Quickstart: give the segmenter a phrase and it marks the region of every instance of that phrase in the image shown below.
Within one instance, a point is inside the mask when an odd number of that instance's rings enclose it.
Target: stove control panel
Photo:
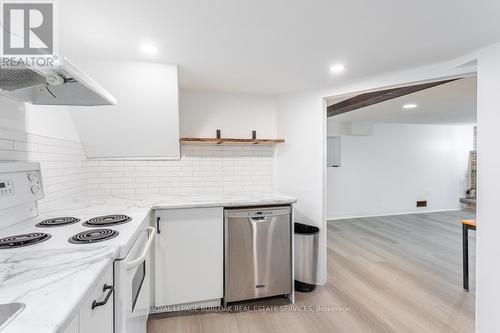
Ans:
[[[35,196],[38,196],[41,192],[42,191],[40,177],[39,171],[30,171],[27,173],[27,177],[30,184],[29,183],[31,193]]]
[[[37,215],[38,213],[37,201],[44,198],[43,188],[43,181],[39,163],[29,162],[0,162],[0,229],[7,227]]]
[[[0,210],[11,207],[18,206],[22,204],[34,203],[44,197],[43,188],[43,182],[38,163],[26,163],[20,162],[18,163],[0,163]],[[5,169],[3,173],[1,168]]]
[[[12,179],[4,179],[0,180],[0,198],[11,196],[13,196],[15,193],[13,184]]]

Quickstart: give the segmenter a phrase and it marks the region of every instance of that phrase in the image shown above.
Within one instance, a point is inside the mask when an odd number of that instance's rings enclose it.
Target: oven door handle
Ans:
[[[143,262],[144,262],[148,254],[150,248],[155,238],[156,233],[156,229],[154,227],[150,226],[143,230],[148,231],[149,235],[148,241],[147,242],[140,256],[137,258],[133,260],[124,263],[127,270],[133,269],[134,268],[138,266]]]

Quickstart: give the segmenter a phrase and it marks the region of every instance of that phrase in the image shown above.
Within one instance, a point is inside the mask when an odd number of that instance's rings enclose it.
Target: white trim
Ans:
[[[181,312],[188,311],[192,311],[217,307],[221,306],[222,300],[220,299],[212,299],[214,300],[209,300],[189,303],[185,303],[173,305],[163,305],[150,307],[150,313],[151,315],[163,313]]]
[[[293,202],[290,206],[291,211],[290,220],[290,239],[291,249],[290,247],[291,255],[291,291],[289,295],[288,294],[288,298],[292,304],[295,304],[295,246],[294,242],[295,236],[295,229],[294,231],[295,219],[294,208],[295,204]]]
[[[177,161],[181,160],[181,157],[124,157],[126,156],[120,157],[110,157],[94,156],[92,157],[87,157],[88,160],[92,160],[113,161],[153,161],[151,160],[160,161]]]
[[[391,213],[372,215],[349,216],[343,217],[327,218],[327,222],[331,221],[348,219],[363,218],[377,217],[390,216],[404,215],[419,214],[432,213],[441,212],[456,211],[460,211],[461,209],[457,208],[459,209],[441,209],[437,210],[417,211],[405,212],[395,213]]]
[[[0,173],[20,172],[38,170],[40,170],[40,164],[37,162],[4,162],[0,161]]]

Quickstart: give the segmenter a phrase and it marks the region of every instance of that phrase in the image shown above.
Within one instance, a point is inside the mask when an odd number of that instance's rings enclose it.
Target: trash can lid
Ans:
[[[297,234],[306,234],[310,235],[314,234],[318,234],[320,230],[319,229],[318,227],[295,222],[294,225],[296,235]]]

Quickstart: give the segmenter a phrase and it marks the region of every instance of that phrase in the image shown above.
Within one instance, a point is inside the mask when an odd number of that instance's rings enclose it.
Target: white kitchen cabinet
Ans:
[[[113,273],[112,264],[96,285],[95,288],[80,310],[79,315],[79,333],[113,333],[113,291]]]
[[[160,306],[197,303],[209,301],[220,300],[223,296],[223,207],[199,208],[164,210],[157,210],[154,218],[159,218],[157,225],[157,232],[155,258],[155,306]]]
[[[71,322],[65,329],[63,332],[64,333],[79,333],[79,317],[80,316],[76,315]]]

